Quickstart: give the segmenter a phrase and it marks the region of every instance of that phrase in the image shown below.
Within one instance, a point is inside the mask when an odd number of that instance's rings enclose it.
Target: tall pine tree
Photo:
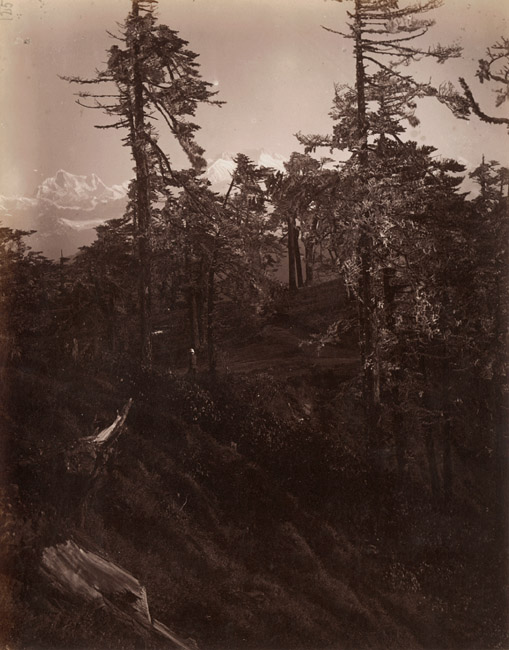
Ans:
[[[204,170],[203,149],[198,146],[194,136],[199,127],[187,118],[193,117],[199,104],[220,104],[212,97],[216,94],[210,90],[211,84],[202,80],[198,70],[197,54],[187,48],[188,43],[166,25],[158,25],[154,13],[157,0],[132,0],[132,8],[121,28],[120,35],[109,34],[120,42],[109,49],[106,68],[98,72],[95,78],[67,77],[68,81],[82,85],[108,84],[105,92],[79,91],[78,96],[80,105],[98,109],[115,118],[113,123],[98,128],[126,129],[127,133],[123,140],[125,146],[129,147],[135,166],[135,195],[133,201],[133,213],[136,233],[139,287],[140,353],[142,363],[149,366],[152,361],[151,326],[151,230],[153,218],[153,206],[159,192],[176,187],[183,187]],[[192,169],[185,172],[175,170],[168,155],[159,146],[155,120],[165,125],[188,157]]]
[[[376,229],[378,205],[372,191],[373,182],[379,172],[380,165],[376,158],[387,137],[398,144],[405,120],[414,126],[419,122],[415,114],[416,100],[421,97],[435,97],[450,108],[458,117],[464,117],[468,112],[467,102],[448,83],[436,88],[430,83],[420,83],[402,69],[409,64],[428,57],[440,63],[460,55],[460,48],[439,46],[421,49],[414,41],[426,34],[434,23],[423,15],[443,4],[440,0],[400,3],[395,0],[354,0],[353,12],[347,12],[350,19],[347,32],[325,29],[353,41],[356,77],[355,89],[340,85],[336,89],[333,116],[337,121],[333,135],[325,138],[298,135],[308,151],[323,146],[348,150],[352,153],[357,175],[360,180],[359,199],[362,212],[357,222],[357,291],[359,307],[359,338],[363,375],[363,398],[366,414],[366,440],[369,454],[376,454],[380,414],[379,330],[382,319],[375,289],[376,273],[373,252],[380,236]]]

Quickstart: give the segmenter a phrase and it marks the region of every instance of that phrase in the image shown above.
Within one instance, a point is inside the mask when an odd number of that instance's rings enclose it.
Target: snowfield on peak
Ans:
[[[210,182],[214,190],[219,191],[224,189],[230,182],[236,165],[234,159],[236,155],[228,152],[223,152],[219,157],[213,160],[209,161],[209,165],[204,175]],[[263,150],[247,151],[246,155],[258,166],[274,169],[278,171],[285,171],[284,164],[288,159],[281,155],[276,153],[271,153]]]
[[[126,198],[127,191],[126,184],[107,187],[95,173],[87,176],[71,174],[63,170],[59,170],[54,177],[46,179],[39,187],[36,194],[37,199],[50,201],[55,204],[64,207],[94,208],[97,204]]]
[[[275,169],[279,171],[285,171],[284,164],[289,159],[279,154],[273,154],[262,150],[258,159],[258,165],[261,166]]]
[[[68,227],[73,230],[80,231],[92,230],[104,223],[104,219],[89,219],[81,221],[70,220],[65,218],[61,218],[60,223]]]
[[[90,245],[96,238],[95,228],[111,219],[118,218],[124,214],[128,198],[129,180],[108,187],[95,173],[87,175],[76,175],[60,169],[55,175],[44,180],[37,189],[33,198],[16,196],[0,196],[0,226],[36,232],[26,239],[28,244],[33,250],[40,251],[49,258],[58,258],[62,253],[66,256],[73,255],[82,246]],[[204,176],[209,180],[214,191],[223,192],[227,190],[235,168],[234,153],[224,152],[219,157],[210,161]],[[262,150],[252,150],[244,152],[256,165],[283,171],[286,159],[282,155]]]
[[[125,212],[129,181],[109,187],[95,174],[85,175],[75,175],[61,169],[52,177],[45,179],[36,190],[35,198],[0,196],[0,224],[14,229],[31,230],[37,231],[27,239],[28,245],[34,250],[40,251],[49,258],[57,258],[62,253],[67,256],[72,255],[82,246],[91,244],[96,237],[95,228],[111,219],[121,217]]]
[[[205,173],[206,177],[213,186],[216,186],[221,184],[230,182],[236,165],[233,159],[219,158],[210,165]]]

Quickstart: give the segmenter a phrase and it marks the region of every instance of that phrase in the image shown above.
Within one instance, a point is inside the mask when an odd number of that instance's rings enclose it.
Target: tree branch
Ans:
[[[489,116],[481,109],[478,103],[475,99],[470,88],[464,78],[459,78],[459,82],[469,103],[473,113],[477,115],[481,120],[488,123],[497,124],[503,124],[507,126],[509,131],[509,118]]]

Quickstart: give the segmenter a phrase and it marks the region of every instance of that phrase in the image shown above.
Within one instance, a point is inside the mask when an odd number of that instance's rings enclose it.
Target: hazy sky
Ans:
[[[198,52],[204,79],[216,83],[220,98],[228,103],[221,108],[208,107],[199,111],[198,120],[202,127],[197,140],[212,158],[221,153],[261,148],[285,155],[299,147],[293,135],[297,131],[320,133],[331,132],[330,110],[334,82],[352,83],[354,71],[351,43],[321,29],[320,24],[343,30],[349,3],[330,0],[159,0],[159,19],[189,41],[191,49]],[[0,0],[0,12],[11,8],[13,20],[0,20],[0,193],[30,195],[40,182],[61,168],[75,174],[97,173],[107,184],[120,183],[133,175],[128,151],[120,145],[121,132],[93,129],[94,123],[106,123],[99,111],[82,109],[74,103],[74,87],[59,79],[58,75],[93,76],[95,68],[101,68],[111,41],[105,30],[114,31],[130,9],[130,0],[8,0]],[[458,76],[466,76],[487,112],[495,112],[493,93],[474,78],[475,68],[486,47],[503,35],[509,35],[509,2],[504,0],[445,0],[444,6],[433,13],[438,24],[430,31],[430,41],[444,43],[459,42],[464,48],[464,57],[441,66],[422,63],[416,75],[422,79],[457,81]],[[505,127],[484,125],[475,117],[469,122],[455,120],[446,109],[426,100],[419,113],[423,124],[411,132],[412,138],[436,146],[443,155],[453,156],[475,166],[483,155],[508,163],[509,141]]]

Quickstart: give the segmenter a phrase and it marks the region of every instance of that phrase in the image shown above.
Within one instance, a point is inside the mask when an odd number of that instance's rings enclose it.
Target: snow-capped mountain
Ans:
[[[28,244],[33,250],[40,251],[49,258],[58,258],[62,253],[66,256],[72,255],[82,246],[88,245],[93,242],[96,236],[95,228],[110,219],[121,217],[124,213],[127,202],[128,181],[118,185],[107,186],[96,174],[84,175],[76,175],[60,169],[54,176],[46,179],[38,187],[33,197],[0,196],[0,224],[16,229],[37,231],[26,240]],[[236,154],[224,153],[210,162],[204,176],[210,181],[213,191],[224,192],[230,183],[235,166],[234,158]],[[245,152],[256,165],[284,171],[285,157],[263,150]]]
[[[285,171],[284,164],[288,159],[281,155],[276,153],[270,153],[262,150],[258,158],[258,165],[261,166],[275,169],[279,171]]]
[[[0,196],[0,223],[11,228],[37,231],[26,240],[32,249],[40,251],[48,257],[57,258],[62,253],[67,256],[74,254],[79,247],[90,244],[96,237],[95,228],[109,219],[121,217],[126,207],[128,182],[121,185],[107,186],[94,174],[87,176],[75,175],[60,169],[54,177],[48,178],[37,188],[34,198]]]
[[[60,169],[54,177],[46,179],[38,188],[36,194],[37,199],[50,201],[56,205],[63,207],[76,207],[93,209],[97,204],[122,199],[126,196],[128,183],[107,187],[95,173],[87,176],[74,175]]]
[[[230,182],[235,167],[235,163],[233,159],[233,155],[228,153],[222,153],[220,157],[210,163],[205,173],[206,178],[208,179],[213,186],[218,186]]]
[[[234,158],[236,154],[225,152],[214,160],[210,160],[205,175],[210,182],[214,191],[221,191],[227,187],[230,182],[235,166]],[[264,150],[245,151],[245,153],[256,165],[275,169],[280,171],[284,171],[284,164],[288,159],[278,154],[270,153]]]

